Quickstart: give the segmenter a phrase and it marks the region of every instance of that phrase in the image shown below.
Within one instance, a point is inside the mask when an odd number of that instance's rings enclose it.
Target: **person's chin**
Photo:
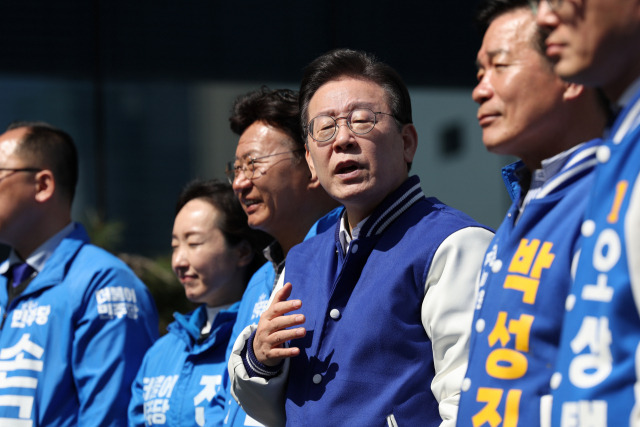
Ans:
[[[249,227],[253,229],[262,231],[270,234],[268,228],[269,221],[269,217],[261,213],[256,213],[248,216],[248,223]]]
[[[193,293],[187,293],[186,296],[187,300],[188,300],[192,303],[197,304],[200,302],[199,299],[200,296]]]
[[[501,149],[506,143],[503,136],[497,135],[497,132],[491,132],[486,129],[483,135],[483,143],[486,149],[490,152],[494,154],[501,154]]]
[[[333,186],[329,192],[331,196],[342,203],[348,203],[360,200],[368,192],[369,188],[366,181],[354,181],[348,182],[341,182]]]
[[[567,81],[583,84],[584,76],[585,72],[589,70],[591,64],[586,63],[577,59],[575,56],[563,55],[558,58],[553,68],[554,72],[561,78]]]

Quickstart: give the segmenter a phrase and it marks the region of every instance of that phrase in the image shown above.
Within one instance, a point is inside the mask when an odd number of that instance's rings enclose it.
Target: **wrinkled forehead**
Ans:
[[[367,108],[377,111],[381,110],[386,111],[385,107],[390,107],[389,96],[385,88],[376,82],[369,79],[349,76],[343,76],[329,81],[320,86],[310,99],[307,114],[307,120],[319,114],[327,114],[331,115],[342,114],[357,108]]]
[[[245,159],[258,157],[288,150],[293,150],[300,147],[296,147],[295,141],[284,130],[261,121],[257,121],[250,125],[240,137],[237,144],[235,155],[236,159]]]
[[[535,21],[535,16],[529,8],[519,8],[501,14],[493,19],[483,37],[482,44],[477,54],[476,67],[480,68],[485,65],[492,62],[497,58],[508,58],[512,59],[519,58],[525,55],[529,55],[532,50],[540,57],[545,58],[543,51],[543,30],[538,27]]]

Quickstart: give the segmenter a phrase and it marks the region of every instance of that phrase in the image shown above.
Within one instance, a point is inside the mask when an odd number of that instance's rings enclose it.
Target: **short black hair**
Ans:
[[[523,8],[529,8],[533,11],[531,0],[483,0],[478,3],[475,18],[476,25],[483,36],[493,20],[506,13]]]
[[[237,98],[234,103],[231,115],[229,119],[231,130],[238,135],[242,135],[245,130],[255,122],[261,121],[282,131],[289,135],[296,145],[292,149],[304,149],[305,140],[302,135],[298,97],[298,92],[287,89],[271,89],[263,85],[260,89],[252,91]]]
[[[482,38],[491,24],[495,19],[504,14],[521,9],[526,9],[530,10],[532,14],[536,13],[537,6],[535,0],[484,0],[479,3],[476,11],[475,22]],[[544,41],[550,30],[536,25],[537,29],[537,33],[532,40],[533,46],[542,56],[546,58]]]
[[[196,199],[201,199],[211,204],[220,214],[217,226],[224,236],[228,245],[234,246],[246,240],[251,246],[254,253],[253,260],[247,269],[245,277],[247,282],[251,276],[265,261],[262,251],[273,239],[270,235],[259,230],[255,230],[249,227],[246,214],[243,210],[230,184],[219,180],[207,180],[195,179],[187,184],[181,192],[178,198],[175,211],[176,216],[189,201]]]
[[[70,205],[73,201],[78,180],[78,156],[77,149],[71,136],[67,133],[47,123],[39,121],[15,121],[8,126],[7,131],[20,128],[26,128],[27,132],[16,150],[16,154],[25,161],[33,163],[27,166],[50,169],[53,174],[58,189],[67,197]]]

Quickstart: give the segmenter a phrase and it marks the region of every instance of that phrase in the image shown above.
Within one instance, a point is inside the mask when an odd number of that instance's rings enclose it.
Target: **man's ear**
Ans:
[[[35,175],[36,201],[41,202],[45,202],[51,199],[54,195],[56,186],[55,179],[52,172],[48,169],[44,169]]]
[[[248,241],[244,240],[238,243],[234,249],[236,250],[239,256],[238,259],[238,267],[242,268],[250,264],[254,257],[253,251]]]
[[[579,84],[573,83],[565,83],[565,89],[563,95],[563,100],[568,101],[577,99],[584,91],[584,86]]]
[[[305,157],[310,172],[309,183],[309,188],[316,188],[320,186],[320,185],[312,158],[309,150],[307,145],[305,143],[305,150],[306,148]]]
[[[409,163],[413,162],[414,157],[417,149],[418,139],[417,131],[413,124],[406,124],[402,126],[401,134],[403,139],[404,149],[404,158],[405,162]]]

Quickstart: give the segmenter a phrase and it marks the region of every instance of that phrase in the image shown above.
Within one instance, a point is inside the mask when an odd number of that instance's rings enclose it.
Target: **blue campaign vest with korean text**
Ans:
[[[552,377],[553,397],[552,421],[554,426],[585,425],[607,425],[612,426],[639,425],[637,390],[639,365],[638,348],[640,341],[639,291],[640,243],[640,184],[638,180],[640,169],[640,90],[620,115],[610,133],[611,138],[598,152],[598,165],[586,215],[581,230],[583,236],[575,281],[568,298],[556,374]]]
[[[570,271],[576,252],[582,218],[586,205],[585,195],[592,184],[596,150],[602,140],[593,140],[580,146],[567,156],[558,172],[548,179],[519,215],[519,205],[522,195],[514,169],[524,167],[521,161],[502,169],[508,189],[512,190],[513,203],[489,247],[482,266],[477,303],[473,321],[469,364],[463,386],[458,417],[458,426],[502,425],[506,426],[529,425],[540,425],[540,410],[542,397],[550,394],[549,382],[552,374],[559,343],[565,298],[571,285]]]

